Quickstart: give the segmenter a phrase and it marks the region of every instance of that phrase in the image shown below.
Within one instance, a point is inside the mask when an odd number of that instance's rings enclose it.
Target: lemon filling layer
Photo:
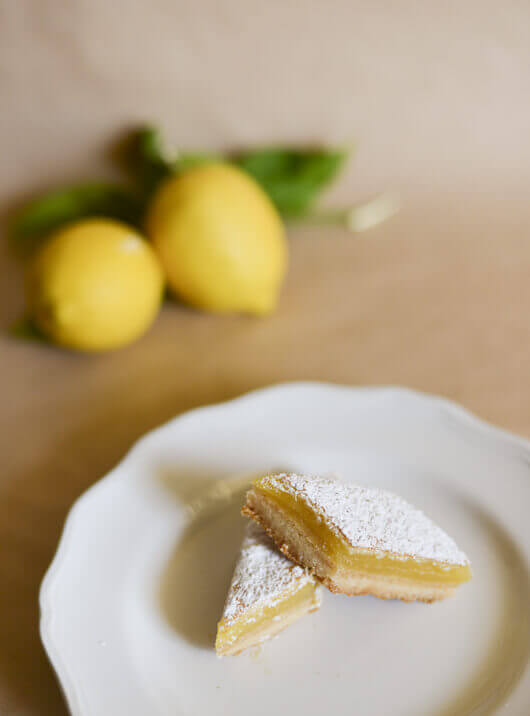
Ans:
[[[314,582],[304,584],[295,590],[291,589],[286,590],[284,594],[279,596],[274,604],[270,604],[249,609],[234,620],[229,621],[224,619],[219,622],[216,641],[216,652],[221,653],[237,646],[237,642],[251,639],[253,634],[260,635],[262,639],[283,627],[290,615],[297,615],[301,610],[307,611],[318,606],[317,587]]]
[[[289,560],[277,550],[271,538],[255,523],[249,520],[218,628],[215,649],[220,656],[236,654],[276,634],[289,624],[309,612],[315,611],[320,606],[321,590],[312,576]]]
[[[267,480],[258,480],[254,486],[256,492],[269,499],[296,523],[301,523],[305,532],[310,534],[311,541],[324,553],[338,571],[352,571],[364,575],[403,579],[424,583],[441,585],[451,587],[464,583],[471,578],[471,570],[469,564],[455,564],[403,554],[397,554],[383,550],[363,549],[349,543],[339,531],[330,526],[324,517],[307,505],[305,501],[277,488]]]

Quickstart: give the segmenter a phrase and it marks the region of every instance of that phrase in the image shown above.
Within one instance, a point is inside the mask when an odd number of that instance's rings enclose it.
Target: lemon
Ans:
[[[155,194],[148,211],[146,227],[147,232],[162,262],[170,288],[181,299],[198,308],[221,313],[236,312],[260,315],[271,312],[276,306],[279,291],[287,266],[287,245],[282,221],[275,207],[260,186],[246,173],[229,164],[217,163],[196,167],[166,181]]]
[[[27,293],[30,312],[39,328],[52,340],[63,346],[84,351],[102,351],[117,348],[129,343],[145,332],[155,318],[161,302],[163,283],[163,273],[157,257],[149,243],[127,225],[107,219],[91,219],[80,221],[61,230],[50,239],[36,257],[29,270],[27,282]]]

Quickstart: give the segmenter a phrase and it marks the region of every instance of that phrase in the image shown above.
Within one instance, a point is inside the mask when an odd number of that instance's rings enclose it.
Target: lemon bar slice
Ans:
[[[300,567],[292,563],[276,549],[273,542],[258,524],[249,523],[229,590],[221,621],[218,623],[215,649],[219,656],[234,655],[271,637],[302,616],[318,609],[321,602],[321,589],[313,577]]]
[[[308,569],[332,591],[352,595],[371,594],[381,598],[431,602],[449,596],[457,586],[472,578],[469,560],[448,535],[422,512],[391,492],[363,487],[333,479],[292,474],[278,474],[259,478],[248,493],[242,511],[266,529],[281,551],[292,560]]]

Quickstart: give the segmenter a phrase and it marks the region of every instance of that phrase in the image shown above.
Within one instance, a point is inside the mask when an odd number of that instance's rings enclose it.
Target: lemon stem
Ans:
[[[315,210],[302,217],[301,221],[311,224],[320,225],[336,225],[341,226],[354,233],[358,233],[374,227],[389,219],[399,211],[401,203],[397,194],[383,193],[368,201],[345,209],[325,210]]]

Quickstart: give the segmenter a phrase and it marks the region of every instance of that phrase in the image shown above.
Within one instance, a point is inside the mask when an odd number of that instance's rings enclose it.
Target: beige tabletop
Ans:
[[[404,207],[394,219],[364,234],[352,235],[340,229],[298,227],[291,232],[291,265],[278,313],[264,320],[203,315],[174,304],[166,306],[148,336],[116,354],[88,357],[0,337],[1,400],[0,551],[0,713],[4,716],[63,716],[67,712],[39,641],[37,593],[72,501],[115,464],[138,436],[179,412],[278,381],[314,379],[350,384],[399,384],[453,398],[487,420],[530,437],[530,138],[530,5],[516,0],[460,3],[284,0],[280,3],[234,0],[133,0],[110,3],[105,0],[0,0],[0,195],[3,214],[29,191],[81,177],[110,173],[105,146],[123,127],[145,119],[159,120],[173,140],[185,147],[201,148],[283,141],[357,142],[358,154],[343,178],[326,198],[329,205],[355,202],[387,188],[399,192]],[[20,268],[9,258],[2,241],[1,326],[3,330],[23,309]]]

